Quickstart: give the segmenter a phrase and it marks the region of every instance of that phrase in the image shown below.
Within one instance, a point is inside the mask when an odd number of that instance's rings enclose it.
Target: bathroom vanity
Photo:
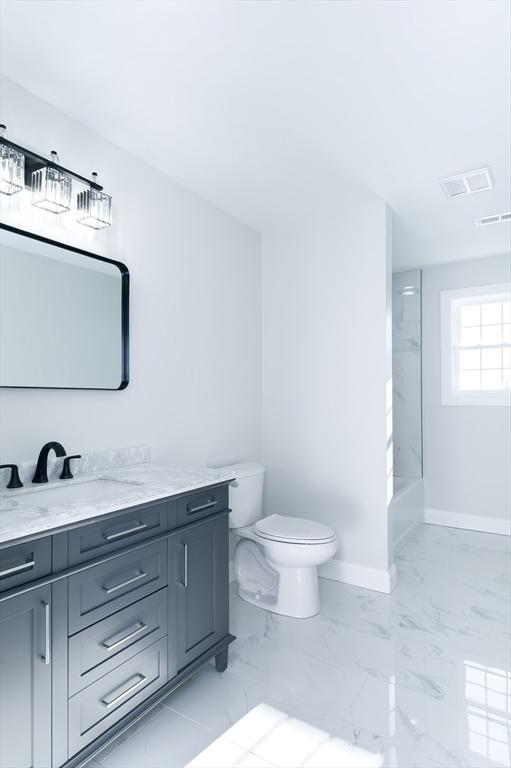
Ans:
[[[151,465],[145,446],[87,455],[67,454],[62,444],[52,440],[42,447],[37,464],[24,467],[3,463],[0,472],[12,472],[0,496],[0,768],[68,768],[79,765],[213,657],[220,673],[226,668],[230,641],[228,608],[229,552],[228,470],[167,468]],[[129,381],[129,271],[125,264],[0,222],[1,297],[2,310],[0,387],[115,390],[125,389]],[[46,159],[24,150],[30,172],[45,168]],[[48,328],[52,328],[52,343],[48,343]]]
[[[229,633],[228,596],[228,485],[231,478],[215,470],[172,470],[145,464],[98,477],[51,483],[45,488],[2,493],[0,517],[0,766],[76,767],[210,659],[215,658],[218,671],[226,669],[229,643],[235,638]]]

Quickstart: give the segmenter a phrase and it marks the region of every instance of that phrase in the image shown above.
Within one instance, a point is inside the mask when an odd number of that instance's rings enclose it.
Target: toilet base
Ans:
[[[271,566],[278,574],[279,579],[277,588],[266,594],[261,591],[254,592],[243,589],[238,583],[238,593],[241,599],[260,608],[283,615],[296,618],[309,618],[316,615],[320,612],[320,605],[317,567],[297,568],[287,568],[268,561]]]

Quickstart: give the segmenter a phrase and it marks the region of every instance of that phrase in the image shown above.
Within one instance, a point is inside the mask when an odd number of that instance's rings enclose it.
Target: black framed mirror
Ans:
[[[112,390],[125,389],[129,380],[129,272],[127,266],[122,263],[0,223],[0,387],[21,388],[96,389]]]

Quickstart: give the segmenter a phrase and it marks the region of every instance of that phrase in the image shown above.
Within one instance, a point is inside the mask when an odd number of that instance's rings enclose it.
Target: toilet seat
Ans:
[[[274,514],[255,522],[254,531],[258,537],[271,541],[307,545],[323,544],[336,540],[336,534],[328,527],[318,522],[302,518]]]

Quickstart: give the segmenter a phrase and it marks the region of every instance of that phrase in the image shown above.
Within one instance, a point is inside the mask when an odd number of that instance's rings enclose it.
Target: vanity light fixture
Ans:
[[[59,214],[70,210],[71,206],[71,200],[72,180],[70,175],[62,171],[57,165],[59,159],[56,151],[52,150],[50,160],[46,166],[32,172],[32,204],[55,214]]]
[[[12,195],[21,191],[24,187],[25,169],[25,158],[23,153],[1,142],[0,145],[0,192],[7,195]],[[6,126],[0,123],[0,140],[4,137]]]
[[[97,172],[92,172],[92,180],[95,186],[92,186],[88,189],[77,194],[77,220],[79,223],[97,230],[111,225],[112,221],[112,213],[111,196],[103,192],[97,185]]]
[[[25,147],[18,145],[6,138],[6,126],[0,123],[0,192],[11,196],[25,188],[32,189],[32,205],[55,214],[60,214],[70,211],[72,206],[72,190],[73,182],[78,182],[81,188],[85,187],[85,191],[77,194],[77,222],[98,230],[110,226],[112,221],[112,199],[97,182],[97,174],[93,172],[91,180],[60,165],[60,161],[56,151],[52,151],[49,159]]]

